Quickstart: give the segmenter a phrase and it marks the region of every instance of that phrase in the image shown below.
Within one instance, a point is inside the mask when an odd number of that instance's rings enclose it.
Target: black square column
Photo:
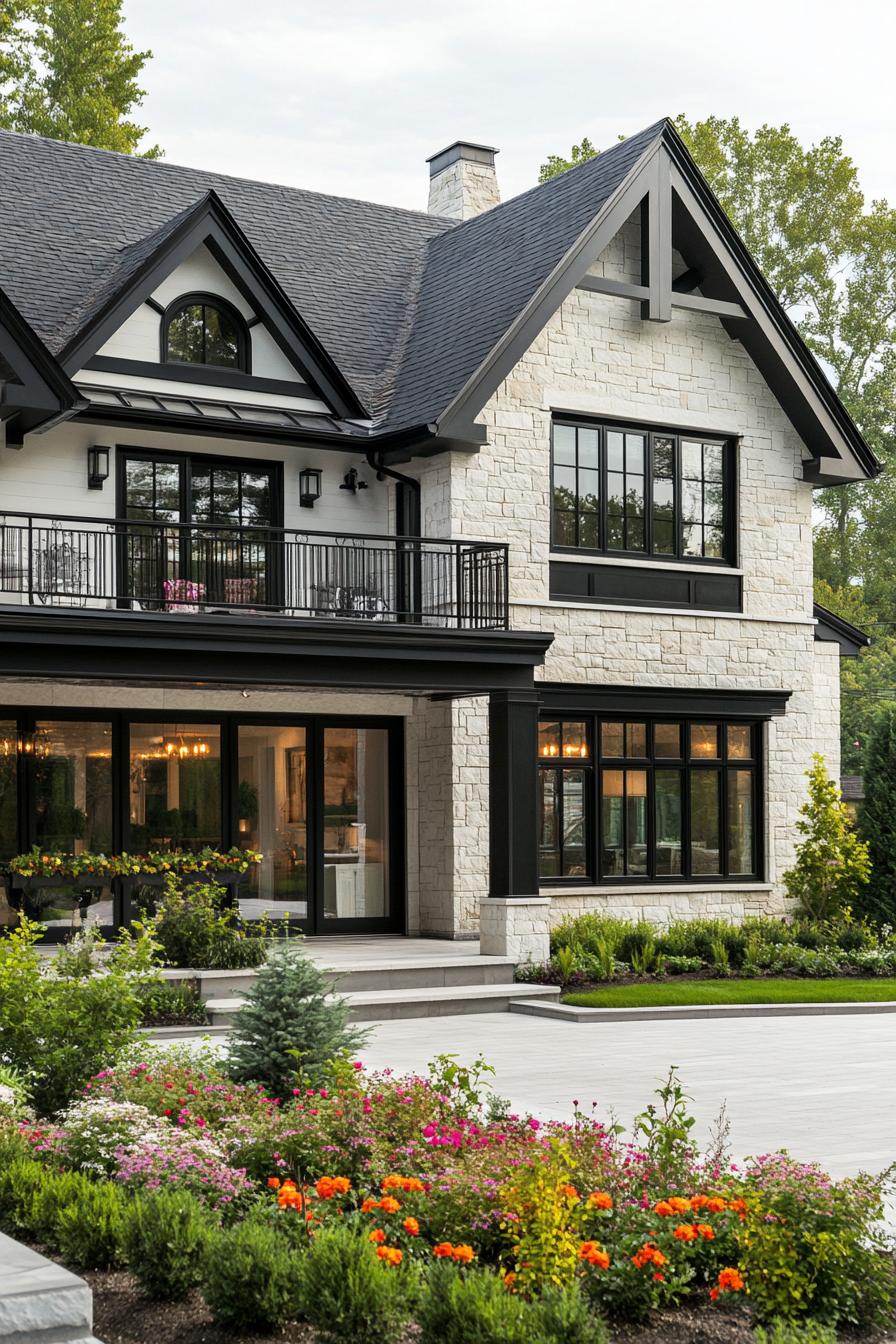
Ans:
[[[534,689],[493,691],[490,695],[489,717],[490,897],[532,897],[538,894],[537,741],[539,695]]]

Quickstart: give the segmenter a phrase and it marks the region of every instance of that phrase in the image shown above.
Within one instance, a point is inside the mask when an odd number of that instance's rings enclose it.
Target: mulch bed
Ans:
[[[314,1344],[316,1333],[307,1325],[295,1324],[274,1335],[235,1335],[214,1324],[209,1311],[197,1291],[182,1303],[155,1303],[148,1301],[127,1271],[84,1273],[94,1293],[94,1333],[105,1344],[273,1344]],[[746,1344],[755,1344],[748,1315],[742,1310],[728,1310],[701,1306],[657,1314],[646,1326],[618,1326],[611,1334],[618,1344]],[[404,1344],[412,1344],[419,1336],[413,1326],[404,1337]]]

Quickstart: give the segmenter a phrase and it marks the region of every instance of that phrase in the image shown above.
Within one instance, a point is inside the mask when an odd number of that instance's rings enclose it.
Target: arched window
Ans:
[[[237,310],[224,300],[213,295],[191,294],[181,297],[168,307],[162,319],[162,361],[169,363],[182,363],[249,371],[249,336],[245,322]]]

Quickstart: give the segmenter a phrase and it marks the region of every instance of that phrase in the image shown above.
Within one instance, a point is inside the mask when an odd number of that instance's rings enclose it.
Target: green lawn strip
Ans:
[[[729,1004],[753,1004],[885,1001],[896,1000],[896,978],[843,978],[826,980],[770,979],[703,980],[622,985],[562,995],[562,1003],[580,1007],[611,1008]]]

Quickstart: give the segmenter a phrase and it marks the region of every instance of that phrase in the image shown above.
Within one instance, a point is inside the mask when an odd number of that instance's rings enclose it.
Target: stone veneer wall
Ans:
[[[791,861],[796,817],[805,793],[804,773],[815,749],[824,753],[833,774],[839,769],[837,661],[833,645],[815,644],[812,614],[812,490],[801,478],[803,445],[745,350],[711,316],[674,309],[671,323],[643,322],[634,303],[577,289],[569,296],[478,418],[487,425],[488,443],[475,456],[452,454],[420,469],[426,528],[454,536],[501,538],[510,544],[513,627],[553,630],[556,639],[538,676],[550,681],[698,688],[783,689],[792,692],[785,717],[770,721],[766,731],[766,882],[741,885],[603,888],[552,894],[551,920],[585,909],[603,908],[660,920],[674,914],[710,913],[739,918],[748,913],[784,910],[780,876]],[[739,436],[738,545],[744,592],[744,613],[725,615],[552,603],[548,600],[550,439],[552,409]],[[474,713],[469,724],[456,713],[452,783],[454,854],[463,858],[453,895],[455,928],[467,927],[474,916],[467,894],[475,883],[487,892],[487,830],[463,805],[481,810],[484,791],[460,777],[460,758],[479,759],[483,750]],[[634,217],[596,265],[592,273],[637,281],[640,263],[639,227]],[[453,846],[442,833],[443,853]]]
[[[429,214],[459,219],[468,219],[491,208],[499,203],[500,198],[494,164],[485,164],[460,157],[430,179],[427,210]]]

